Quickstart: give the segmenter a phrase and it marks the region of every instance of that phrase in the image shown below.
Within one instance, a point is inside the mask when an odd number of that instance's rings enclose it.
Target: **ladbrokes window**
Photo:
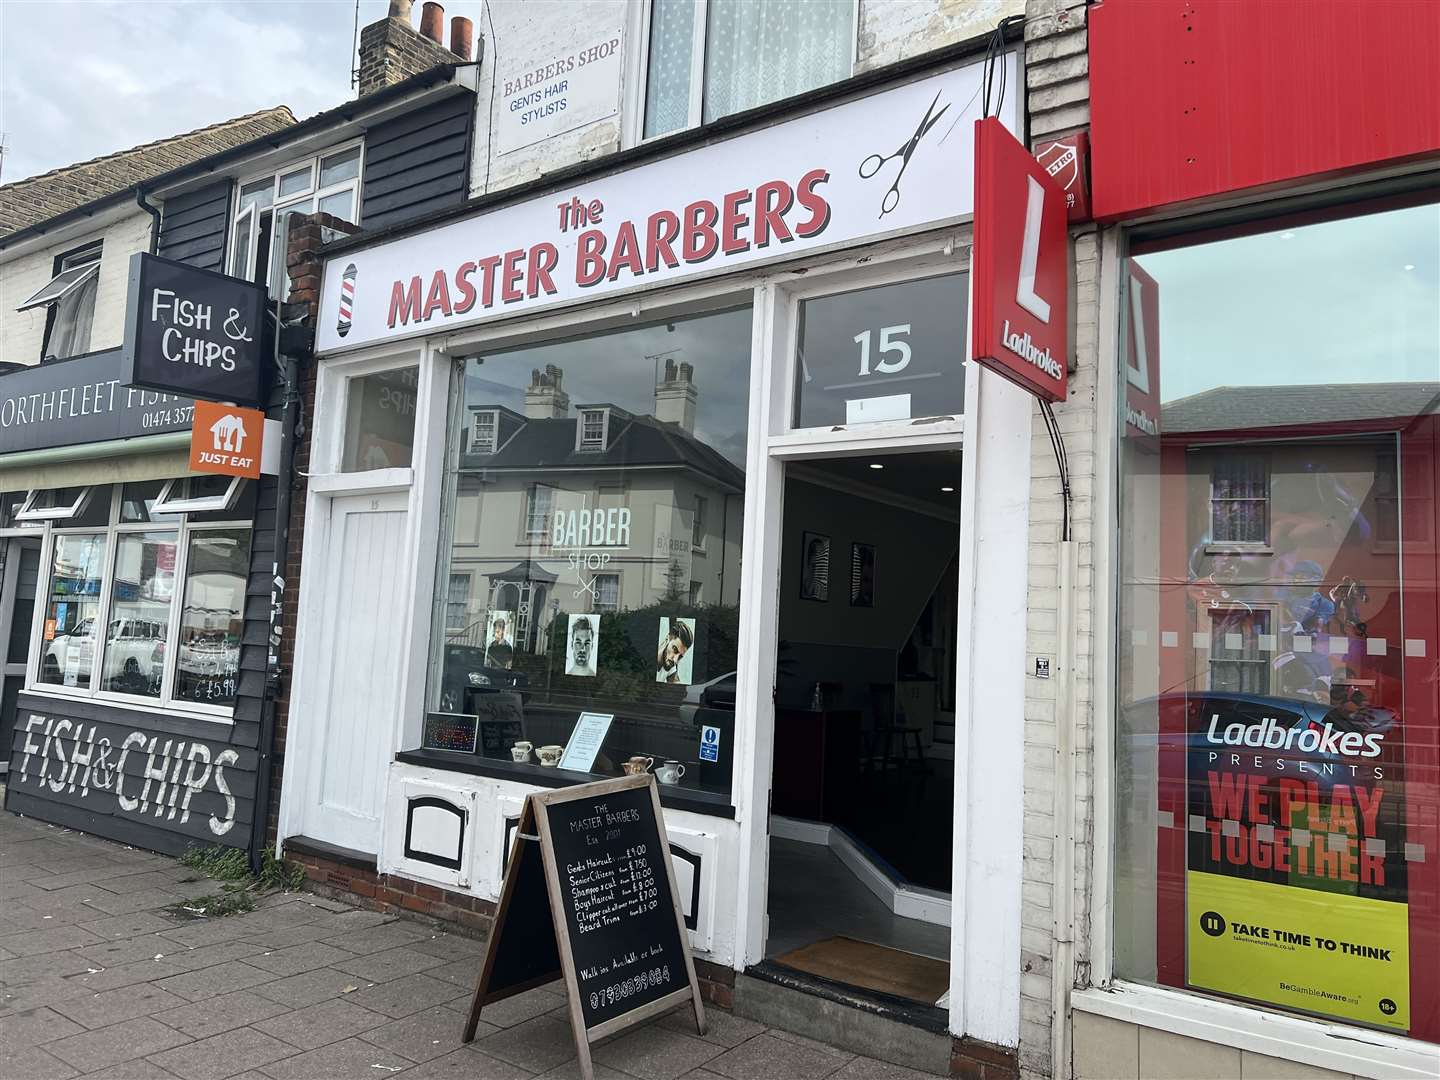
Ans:
[[[421,748],[506,764],[525,776],[556,768],[573,780],[652,770],[662,783],[729,794],[731,778],[751,321],[744,309],[467,359],[457,417],[453,419],[446,501],[448,536],[436,589],[430,703]]]
[[[1115,939],[1117,976],[1180,987],[1434,1040],[1440,1037],[1440,839],[1437,833],[1437,744],[1440,629],[1437,451],[1440,446],[1440,207],[1433,203],[1302,224],[1269,224],[1181,245],[1136,247],[1128,264],[1123,402]]]

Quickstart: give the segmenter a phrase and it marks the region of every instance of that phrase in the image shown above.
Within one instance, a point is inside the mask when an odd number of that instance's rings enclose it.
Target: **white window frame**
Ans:
[[[231,478],[226,490],[218,495],[180,498],[179,494],[189,477],[172,479],[165,486],[150,511],[151,516],[193,513],[210,513],[227,511],[233,507],[243,481],[242,477],[236,476]]]
[[[73,503],[65,507],[35,507],[34,503],[44,492],[55,489],[49,488],[39,488],[30,490],[20,510],[15,513],[14,521],[19,522],[42,523],[57,521],[70,520],[82,513],[88,504],[93,492],[93,486],[81,487],[79,494]]]
[[[523,517],[521,521],[521,542],[527,544],[538,542],[547,543],[551,529],[551,523],[555,509],[555,495],[559,489],[553,484],[536,482],[528,485],[526,489],[526,498]],[[532,510],[535,506],[536,494],[541,488],[549,492],[549,506],[544,519],[544,523],[540,529],[532,530],[531,526]]]
[[[493,454],[499,449],[499,410],[495,408],[475,410],[472,415],[471,430],[470,452],[477,454]],[[482,417],[487,417],[490,424],[490,437],[485,446],[480,445],[480,421]]]
[[[353,189],[354,201],[353,225],[360,224],[365,155],[364,138],[341,143],[305,158],[295,159],[281,166],[244,176],[236,183],[226,248],[226,265],[231,276],[253,281],[261,213],[268,211],[271,215],[270,251],[266,253],[265,281],[259,283],[270,289],[274,284],[270,280],[274,262],[274,245],[279,239],[279,225],[282,213],[309,204],[309,209],[301,212],[314,212],[324,198]],[[322,187],[318,186],[321,160],[356,148],[360,149],[356,176],[344,181]],[[254,203],[241,205],[241,191],[268,177],[271,184],[271,205],[258,211]],[[290,174],[309,165],[310,180],[306,190],[281,197],[279,193],[280,176]],[[245,225],[249,241],[247,246],[249,266],[238,272],[234,264],[235,247],[242,221],[248,216],[250,220]]]
[[[578,410],[576,425],[576,433],[575,452],[580,453],[602,453],[609,447],[609,429],[612,410],[604,407],[582,408]],[[586,439],[584,434],[587,417],[593,417],[596,413],[601,415],[601,434],[598,443]]]
[[[464,614],[468,619],[468,612],[470,601],[473,596],[474,572],[467,570],[457,570],[452,567],[448,572],[446,583],[446,590],[445,609],[443,615],[446,632],[463,631],[469,626],[464,617],[458,627],[450,621],[450,606],[457,602],[452,598],[451,587],[457,579],[463,578],[466,584],[466,592],[463,602]]]
[[[39,290],[16,308],[16,312],[21,312],[38,307],[46,307],[57,304],[72,292],[79,288],[93,276],[99,273],[101,249],[97,246],[93,249],[94,259],[89,261],[62,268]],[[57,291],[52,291],[60,280],[70,274],[75,274]]]
[[[190,538],[198,533],[221,530],[249,530],[253,547],[254,523],[248,519],[193,523],[183,516],[174,521],[118,522],[123,484],[112,485],[109,517],[106,525],[58,527],[46,523],[42,544],[40,572],[24,686],[25,693],[64,699],[101,702],[146,711],[163,711],[231,725],[235,706],[198,703],[174,697],[174,685],[189,558]],[[176,541],[175,589],[171,597],[160,695],[153,697],[100,689],[114,601],[114,578],[120,536],[147,532],[172,532]],[[95,618],[95,645],[89,668],[89,684],[85,689],[41,682],[38,675],[45,650],[44,627],[48,611],[56,538],[71,535],[86,536],[102,534],[105,544],[99,605]]]
[[[648,98],[649,57],[653,16],[653,0],[640,0],[632,5],[628,25],[630,39],[638,43],[625,83],[626,90],[622,104],[622,144],[627,148],[695,129],[703,123],[706,46],[709,0],[692,0],[695,12],[692,36],[691,73],[688,116],[685,125],[672,131],[652,136],[645,135],[645,121]],[[852,0],[850,44],[850,70],[845,77],[853,77],[858,61],[860,18],[860,0]]]
[[[592,575],[596,581],[594,610],[601,613],[612,612],[619,612],[622,595],[621,589],[623,582],[621,571],[606,571]],[[598,582],[602,579],[613,579],[615,590],[615,601],[613,606],[605,606],[601,601],[600,596],[601,590]]]

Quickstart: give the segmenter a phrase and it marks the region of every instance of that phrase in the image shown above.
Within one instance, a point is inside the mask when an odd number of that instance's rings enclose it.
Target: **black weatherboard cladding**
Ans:
[[[361,222],[364,233],[385,228],[461,203],[467,195],[471,138],[476,103],[472,94],[457,94],[367,130],[365,142]]]
[[[157,251],[158,255],[204,269],[222,272],[228,225],[231,181],[226,179],[197,190],[165,199]]]

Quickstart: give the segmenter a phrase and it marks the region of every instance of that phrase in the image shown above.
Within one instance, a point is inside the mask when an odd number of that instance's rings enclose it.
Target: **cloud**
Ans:
[[[5,183],[284,103],[300,118],[337,106],[354,96],[350,86],[355,0],[153,0],[118,2],[75,2],[71,0],[0,0],[0,129],[7,137],[2,179]],[[388,0],[359,0],[360,26],[385,17]],[[481,4],[449,4],[447,13],[479,17]]]

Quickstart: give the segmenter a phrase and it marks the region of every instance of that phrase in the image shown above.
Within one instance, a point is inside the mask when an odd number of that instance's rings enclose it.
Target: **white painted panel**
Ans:
[[[385,772],[393,739],[401,663],[395,642],[395,617],[403,590],[400,576],[394,572],[393,555],[403,547],[406,516],[404,495],[351,497],[332,501],[327,595],[324,599],[327,675],[318,781],[313,812],[306,814],[306,832],[313,837],[361,851],[378,852]]]
[[[458,806],[454,812],[432,805],[412,807],[410,814],[410,848],[414,851],[430,854],[453,860],[459,860],[462,854],[462,831],[463,813]]]

